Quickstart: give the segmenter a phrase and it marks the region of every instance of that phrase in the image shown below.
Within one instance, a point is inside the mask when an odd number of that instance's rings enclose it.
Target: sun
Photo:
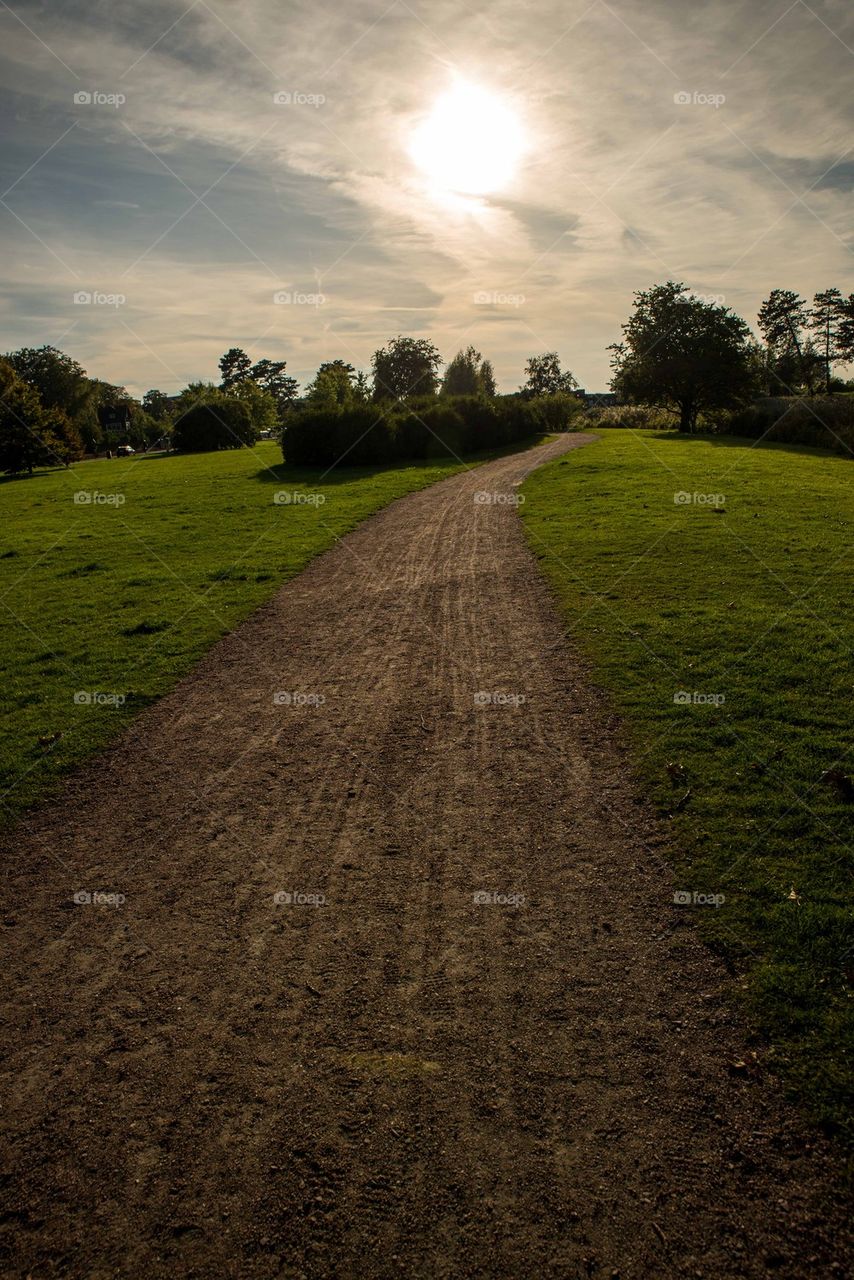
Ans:
[[[475,85],[459,81],[437,101],[429,115],[417,126],[410,143],[410,156],[429,181],[432,188],[439,192],[475,195],[501,191],[515,177],[525,148],[525,139],[521,121],[509,106],[495,95]]]

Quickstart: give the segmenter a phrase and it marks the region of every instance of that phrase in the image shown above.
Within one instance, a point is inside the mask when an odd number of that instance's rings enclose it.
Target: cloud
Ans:
[[[329,13],[310,0],[294,0],[284,13],[272,0],[159,0],[143,7],[125,0],[70,1],[61,7],[32,2],[0,13],[5,152],[0,171],[0,246],[9,269],[0,303],[3,347],[59,339],[95,374],[143,390],[213,374],[220,351],[234,344],[286,359],[297,377],[338,355],[366,368],[373,348],[399,329],[432,336],[446,356],[471,340],[493,359],[504,388],[518,386],[528,354],[554,345],[584,384],[601,389],[608,378],[607,345],[617,337],[635,290],[670,275],[705,293],[722,294],[751,321],[769,288],[785,285],[809,294],[833,281],[851,291],[849,107],[838,87],[850,78],[854,16],[839,0],[792,7],[768,0],[738,8],[723,0],[692,8],[673,0],[544,0],[533,12],[503,0],[480,12],[443,0],[408,4],[361,0]],[[513,185],[499,194],[462,200],[431,192],[407,155],[412,129],[457,74],[483,86],[519,113],[530,143]],[[74,305],[79,288],[127,295],[115,315]],[[323,306],[275,305],[275,290],[325,294]],[[474,301],[484,291],[525,301],[486,307]]]

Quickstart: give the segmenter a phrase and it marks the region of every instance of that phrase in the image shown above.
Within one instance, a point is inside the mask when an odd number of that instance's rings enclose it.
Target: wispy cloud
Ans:
[[[602,387],[607,377],[606,345],[615,339],[635,290],[669,274],[726,299],[752,321],[762,295],[777,284],[802,290],[852,283],[850,108],[838,87],[851,81],[854,18],[847,3],[763,2],[738,9],[721,0],[691,10],[676,0],[575,0],[526,8],[504,0],[484,6],[439,0],[354,0],[338,13],[298,0],[284,11],[270,0],[162,0],[150,5],[72,0],[59,9],[28,3],[0,11],[4,146],[0,240],[7,269],[0,301],[3,347],[67,337],[66,345],[93,373],[143,390],[213,373],[219,353],[233,343],[286,359],[295,375],[308,378],[321,360],[339,355],[365,367],[375,346],[397,330],[431,335],[446,355],[472,340],[493,358],[504,387],[517,386],[527,354],[553,345],[587,386]],[[530,138],[526,159],[507,191],[460,202],[430,193],[407,153],[413,128],[457,74],[487,88],[519,114]],[[81,289],[126,296],[121,308],[81,307],[72,298]],[[276,291],[323,302],[276,304]]]

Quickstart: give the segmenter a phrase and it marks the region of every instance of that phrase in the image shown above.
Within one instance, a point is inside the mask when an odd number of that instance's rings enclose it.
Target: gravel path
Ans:
[[[9,1276],[150,1277],[656,1277],[830,1277],[847,1275],[832,1157],[782,1100],[773,1080],[731,1066],[747,1053],[725,974],[676,907],[656,824],[633,788],[615,721],[570,645],[525,541],[511,497],[529,469],[587,441],[574,435],[466,472],[394,503],[337,544],[218,645],[172,693],[141,716],[115,748],[72,777],[61,798],[15,831],[5,881],[4,971],[10,996],[4,1020],[2,1271]],[[73,902],[78,892],[124,895],[120,904]]]

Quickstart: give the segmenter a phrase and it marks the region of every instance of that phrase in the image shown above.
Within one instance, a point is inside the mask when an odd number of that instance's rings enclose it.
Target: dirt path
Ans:
[[[115,749],[73,779],[63,799],[18,830],[5,884],[4,970],[13,1005],[5,1020],[3,1273],[108,1277],[672,1277],[844,1276],[845,1255],[832,1238],[843,1213],[827,1194],[832,1164],[767,1082],[729,1073],[745,1046],[726,999],[726,977],[678,913],[655,826],[633,793],[611,719],[567,644],[510,504],[476,502],[477,491],[508,496],[527,470],[585,440],[572,436],[459,476],[391,505],[323,556],[213,651],[171,695],[143,715]],[[124,894],[119,906],[72,903],[78,891]]]

